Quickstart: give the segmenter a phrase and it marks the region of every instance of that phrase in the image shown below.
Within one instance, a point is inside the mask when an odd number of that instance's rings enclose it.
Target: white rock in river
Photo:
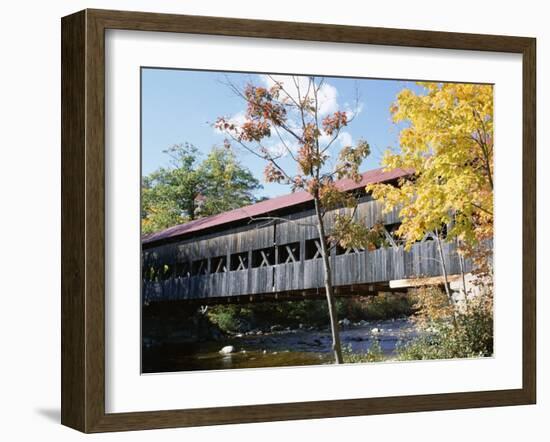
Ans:
[[[349,319],[345,318],[341,320],[340,319],[339,324],[343,327],[349,327],[351,325],[351,321]]]
[[[234,346],[230,345],[224,347],[218,352],[221,354],[230,354],[234,352],[235,350]]]
[[[372,330],[371,328],[371,332],[372,334],[376,334],[380,333],[380,329],[378,328],[373,328]]]

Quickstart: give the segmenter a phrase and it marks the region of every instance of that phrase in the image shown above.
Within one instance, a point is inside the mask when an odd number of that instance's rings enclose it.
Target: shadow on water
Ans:
[[[327,331],[294,329],[268,333],[259,332],[251,334],[230,336],[221,340],[196,343],[167,342],[163,343],[148,342],[143,347],[143,373],[151,373],[178,371],[213,370],[239,368],[259,368],[329,364],[333,362],[331,347],[332,341],[331,334]],[[386,358],[392,358],[399,342],[407,342],[419,335],[413,324],[407,319],[374,321],[345,328],[341,331],[342,345],[352,354],[366,353],[374,342],[378,342]],[[232,346],[232,352],[228,354],[220,354],[220,348]]]

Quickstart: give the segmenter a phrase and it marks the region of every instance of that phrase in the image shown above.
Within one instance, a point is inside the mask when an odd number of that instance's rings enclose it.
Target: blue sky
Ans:
[[[195,145],[205,157],[213,146],[222,145],[225,135],[215,130],[211,125],[220,116],[238,119],[245,109],[244,100],[236,95],[227,85],[227,80],[242,88],[247,82],[264,85],[269,84],[269,78],[264,75],[240,73],[211,72],[167,69],[143,68],[142,73],[142,174],[147,175],[159,167],[168,165],[169,159],[162,151],[175,144],[187,142]],[[379,167],[382,154],[388,147],[397,147],[398,129],[391,121],[389,110],[399,91],[406,87],[419,90],[414,83],[397,80],[357,79],[326,77],[322,105],[327,114],[336,110],[352,111],[357,115],[341,136],[340,146],[363,139],[371,145],[371,154],[363,164],[361,171]],[[277,184],[266,184],[262,180],[264,161],[241,149],[237,149],[238,159],[261,181],[264,188],[257,195],[270,197],[290,192],[288,186]],[[284,82],[285,77],[276,77]]]

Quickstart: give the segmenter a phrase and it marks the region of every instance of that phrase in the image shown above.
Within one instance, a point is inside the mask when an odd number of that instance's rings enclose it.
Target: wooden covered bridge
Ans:
[[[319,238],[314,219],[313,200],[307,192],[297,192],[177,226],[142,237],[142,302],[171,301],[194,301],[206,304],[212,303],[280,299],[300,299],[305,296],[324,296],[322,260],[319,251]],[[397,184],[398,179],[407,175],[402,169],[389,172],[377,169],[363,173],[361,183],[341,179],[337,184],[342,190],[360,192],[359,203],[354,216],[369,226],[383,223],[385,239],[381,247],[374,250],[332,248],[330,256],[336,295],[364,295],[391,290],[390,282],[418,277],[436,277],[442,274],[436,242],[428,238],[413,245],[408,252],[391,235],[400,224],[397,211],[384,214],[382,204],[364,192],[365,184],[382,182]],[[449,274],[459,274],[460,267],[454,243],[443,243],[443,250]],[[329,232],[335,215],[349,209],[339,209],[325,214],[327,228]],[[471,270],[471,264],[466,261],[466,271]]]

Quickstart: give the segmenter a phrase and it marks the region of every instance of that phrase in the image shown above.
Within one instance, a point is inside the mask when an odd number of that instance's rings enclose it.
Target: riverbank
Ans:
[[[153,372],[275,367],[313,365],[333,363],[331,348],[332,338],[328,328],[322,327],[305,326],[294,328],[281,328],[276,323],[270,331],[252,330],[245,333],[228,334],[218,340],[205,340],[201,342],[191,343],[185,340],[173,339],[169,342],[150,342],[143,346],[143,372]],[[341,321],[341,341],[347,355],[364,355],[374,347],[379,347],[382,359],[393,359],[398,345],[406,344],[417,337],[419,332],[413,322],[407,318],[383,320],[363,320],[354,322],[344,317]]]
[[[212,323],[216,325],[223,331],[230,333],[248,333],[259,330],[266,332],[284,329],[306,328],[311,330],[316,329],[320,330],[328,327],[328,312],[326,300],[322,298],[291,301],[281,301],[241,304],[219,305],[208,307],[205,313]],[[346,318],[340,323],[356,323],[364,321],[382,320],[407,317],[414,313],[414,303],[410,296],[403,294],[390,294],[382,293],[376,296],[357,296],[346,298],[337,298],[336,302],[337,318]]]

